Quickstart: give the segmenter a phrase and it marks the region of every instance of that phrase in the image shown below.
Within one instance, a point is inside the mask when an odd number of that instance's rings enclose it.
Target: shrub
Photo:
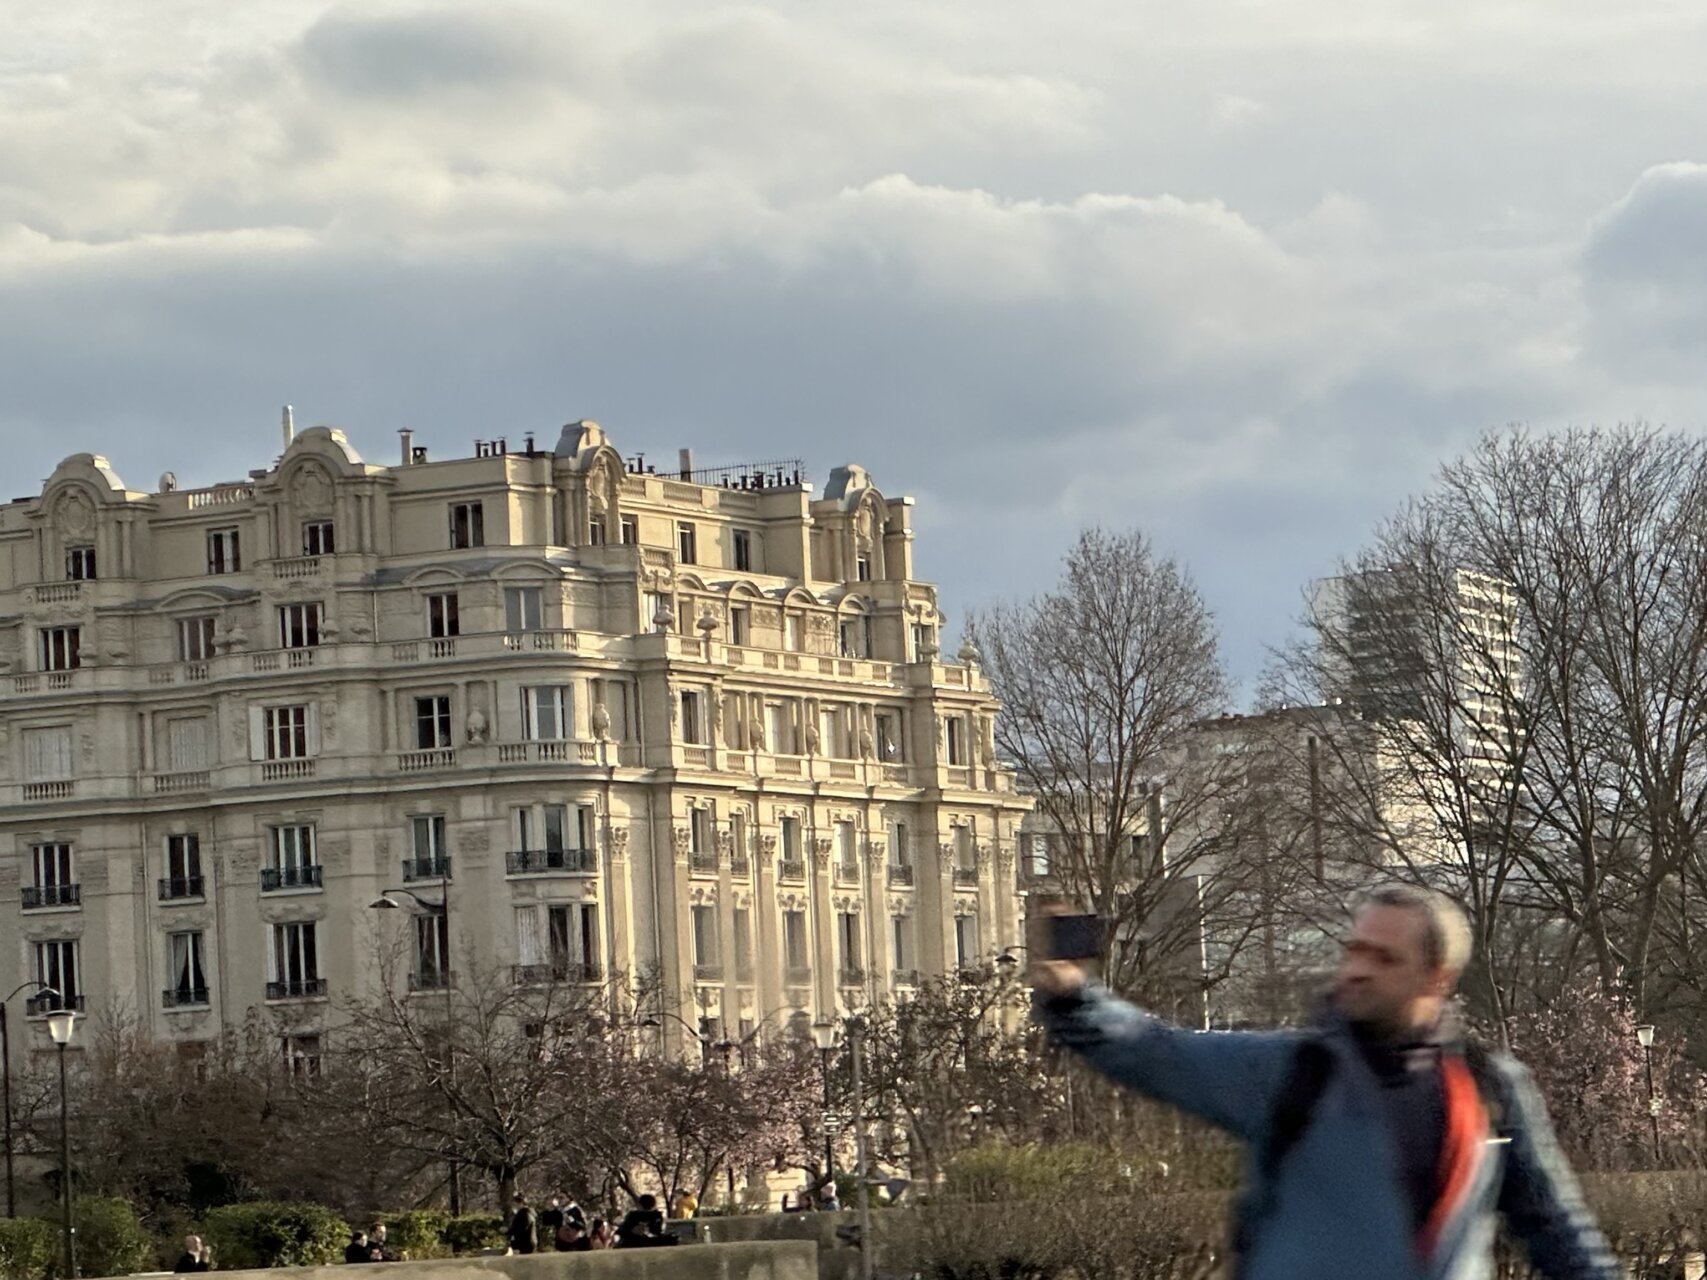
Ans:
[[[1081,1144],[1050,1145],[989,1145],[962,1152],[948,1165],[942,1194],[950,1199],[980,1202],[1007,1202],[1050,1198],[1069,1193],[1100,1195],[1119,1190],[1124,1180],[1118,1156],[1108,1149]]]
[[[388,1230],[387,1244],[390,1249],[412,1260],[448,1257],[452,1251],[444,1236],[451,1221],[449,1214],[441,1210],[412,1210],[381,1216]]]
[[[214,1264],[221,1270],[328,1264],[341,1260],[350,1230],[338,1214],[322,1205],[305,1203],[261,1202],[226,1206],[208,1211],[201,1233],[213,1252]]]
[[[52,1224],[40,1219],[0,1219],[0,1280],[38,1280],[53,1268],[58,1257],[60,1246],[60,1231]]]
[[[441,1239],[453,1255],[478,1254],[491,1249],[503,1250],[507,1243],[505,1219],[497,1216],[479,1215],[467,1215],[448,1219],[441,1230]]]
[[[152,1236],[142,1225],[132,1205],[126,1200],[104,1197],[86,1196],[77,1198],[74,1205],[77,1260],[79,1272],[87,1276],[121,1276],[147,1269],[152,1265],[155,1251]]]

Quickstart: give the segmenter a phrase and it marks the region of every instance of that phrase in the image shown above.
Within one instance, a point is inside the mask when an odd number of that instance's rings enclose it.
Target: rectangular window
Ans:
[[[569,907],[563,906],[548,906],[547,911],[549,958],[555,975],[566,975],[569,965],[573,962],[572,921]]]
[[[66,576],[68,580],[78,581],[97,579],[95,548],[91,546],[75,546],[66,549]]]
[[[800,911],[784,911],[782,918],[785,965],[790,970],[805,970],[810,968],[806,913]]]
[[[547,852],[561,853],[568,848],[568,815],[567,806],[559,804],[549,804],[542,807],[542,820],[544,848]]]
[[[914,623],[911,628],[912,648],[912,661],[927,661],[935,657],[936,651],[934,628],[926,624]]]
[[[517,961],[520,966],[531,967],[544,963],[545,953],[542,936],[539,929],[539,913],[534,905],[515,908],[515,916],[517,939]]]
[[[732,607],[729,614],[730,622],[730,644],[742,647],[750,645],[750,610],[745,607]]]
[[[775,754],[796,754],[797,751],[787,706],[781,703],[769,703],[766,710],[769,721],[769,749]]]
[[[870,555],[858,555],[856,559],[856,577],[859,582],[870,582],[872,569]]]
[[[321,1064],[321,1037],[317,1034],[292,1034],[281,1038],[285,1070],[289,1075],[300,1077],[319,1075]]]
[[[238,528],[209,530],[207,537],[207,561],[209,574],[231,574],[241,571],[240,537]]]
[[[54,894],[75,884],[72,847],[70,843],[57,842],[32,845],[32,859],[34,874],[34,886],[46,894]]]
[[[307,758],[309,754],[308,729],[308,709],[305,705],[266,707],[263,714],[264,758],[270,761]]]
[[[800,818],[793,816],[782,817],[780,824],[781,843],[781,853],[783,861],[796,862],[801,861],[801,833]]]
[[[33,781],[66,780],[73,777],[73,739],[71,726],[44,727],[22,730],[26,780]]]
[[[324,606],[319,602],[310,602],[278,606],[279,646],[285,649],[295,649],[319,646]]]
[[[517,633],[540,630],[543,625],[543,593],[540,587],[508,587],[504,591],[506,630],[511,633]]]
[[[841,867],[857,869],[856,833],[854,824],[849,821],[840,821],[835,824],[835,837],[838,862]]]
[[[449,951],[448,918],[444,913],[415,916],[416,967],[415,973],[419,986],[438,988],[447,985],[451,974]]]
[[[909,826],[904,822],[898,821],[892,824],[890,831],[890,863],[896,866],[911,866],[911,851]]]
[[[976,967],[978,955],[978,941],[977,918],[973,916],[962,915],[955,917],[955,939],[957,968],[968,969]]]
[[[900,712],[879,710],[875,714],[875,745],[879,759],[885,762],[899,762],[903,760]]]
[[[620,518],[620,536],[622,545],[639,545],[639,526],[637,517],[625,516]]]
[[[539,741],[566,740],[571,734],[571,699],[569,686],[534,686],[521,689],[524,739]]]
[[[959,870],[975,870],[974,844],[972,828],[965,825],[957,825],[951,828],[951,836],[953,847],[954,867]]]
[[[202,875],[199,852],[199,836],[194,833],[169,835],[166,840],[166,875],[174,885],[184,885],[183,893],[191,894],[199,892]]]
[[[431,594],[427,598],[428,624],[428,634],[430,638],[452,638],[460,635],[459,600],[457,592]]]
[[[962,766],[966,764],[965,720],[957,716],[945,717],[945,730],[948,764],[952,766]]]
[[[43,1008],[75,1008],[83,994],[80,982],[79,945],[75,939],[38,941],[34,945],[34,965],[36,981],[52,988],[59,993],[60,1000],[47,1002]]]
[[[700,744],[704,742],[703,733],[702,694],[698,691],[684,691],[680,694],[682,738],[683,743]]]
[[[697,564],[697,541],[696,526],[690,522],[679,522],[677,526],[677,540],[678,562],[687,565]]]
[[[452,549],[467,549],[485,546],[484,534],[483,504],[478,502],[453,504],[450,509],[450,545]]]
[[[411,818],[411,847],[414,861],[418,867],[425,867],[433,874],[438,874],[442,868],[446,854],[446,820],[444,815],[419,815]]]
[[[580,962],[583,967],[582,973],[588,977],[596,977],[601,973],[599,940],[598,905],[593,903],[584,903],[579,907],[580,943]]]
[[[732,535],[734,569],[741,572],[753,572],[753,558],[752,554],[753,536],[749,530],[735,529]]]
[[[43,628],[39,631],[40,644],[40,669],[48,672],[69,671],[80,667],[80,626]]]
[[[713,966],[719,963],[718,926],[716,907],[709,905],[694,905],[691,909],[692,935],[694,962],[696,966]]]
[[[168,997],[175,1004],[203,1004],[208,1002],[208,988],[205,976],[203,958],[204,948],[202,931],[186,931],[169,934],[170,957],[168,975],[172,985]]]
[[[271,967],[273,988],[268,993],[273,998],[318,994],[319,983],[316,924],[311,922],[276,923],[272,927],[272,946]]]
[[[804,615],[797,613],[788,613],[785,619],[785,643],[788,650],[795,652],[803,652],[805,647],[805,622]]]
[[[892,967],[898,971],[906,971],[915,968],[911,962],[912,951],[911,942],[911,919],[905,915],[894,915],[892,919]]]
[[[335,551],[334,524],[329,521],[305,522],[302,527],[302,537],[303,555],[308,556],[332,555]]]
[[[846,970],[857,970],[861,968],[860,915],[856,912],[839,912],[838,917],[838,929],[841,963],[841,967]]]
[[[313,872],[317,867],[315,836],[315,827],[309,824],[269,827],[269,846],[270,868],[277,876],[279,887],[295,887],[315,883]]]
[[[744,812],[736,811],[729,814],[729,823],[732,853],[737,859],[745,857],[748,853],[746,816]]]
[[[604,546],[607,541],[607,527],[605,517],[598,515],[594,515],[589,518],[588,541],[590,546]]]
[[[751,914],[749,909],[738,907],[733,910],[732,921],[732,929],[736,972],[739,979],[750,980],[753,974],[752,940],[751,933]]]
[[[713,811],[705,808],[696,808],[690,811],[690,852],[703,856],[713,853],[715,848]]]
[[[177,647],[179,660],[185,662],[206,662],[214,656],[214,638],[217,619],[211,615],[178,619],[177,624]]]
[[[433,695],[415,698],[415,728],[416,750],[446,749],[452,746],[451,708],[449,695]]]

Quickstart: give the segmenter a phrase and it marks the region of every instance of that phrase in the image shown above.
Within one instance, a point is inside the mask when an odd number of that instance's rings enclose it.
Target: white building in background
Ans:
[[[0,506],[0,982],[47,981],[93,1016],[120,1009],[158,1038],[194,1044],[269,1009],[287,1057],[316,1057],[333,998],[378,989],[376,930],[411,928],[412,987],[429,993],[478,968],[524,984],[655,973],[668,1011],[717,1035],[738,1035],[799,1011],[813,1018],[891,995],[1017,944],[1022,913],[1013,852],[1026,802],[992,755],[994,701],[970,651],[959,665],[941,660],[936,590],[913,578],[912,499],[884,496],[860,466],[836,468],[821,498],[792,463],[661,474],[617,453],[596,423],[570,424],[551,450],[483,440],[470,457],[434,461],[405,434],[398,466],[365,463],[341,432],[320,427],[290,437],[281,458],[245,481],[201,490],[130,490],[100,456],[68,457],[38,494]],[[433,903],[448,889],[451,922],[368,910],[381,891],[402,887]],[[17,1052],[46,1042],[38,1017]]]

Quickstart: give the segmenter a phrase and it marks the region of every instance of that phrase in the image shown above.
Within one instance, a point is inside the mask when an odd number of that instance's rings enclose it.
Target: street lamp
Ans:
[[[58,1051],[60,1092],[61,1196],[63,1243],[63,1275],[71,1280],[77,1277],[73,1222],[71,1150],[68,1120],[68,1102],[66,1050],[75,1030],[75,1013],[67,1008],[48,1013],[47,1020],[49,1034]]]
[[[1653,1152],[1657,1168],[1660,1161],[1659,1112],[1659,1104],[1654,1092],[1651,1051],[1656,1029],[1652,1024],[1640,1024],[1635,1029],[1636,1036],[1644,1055],[1649,1114],[1651,1123]]]
[[[837,1040],[838,1027],[836,1023],[825,1019],[813,1024],[813,1035],[821,1056],[823,1081],[823,1100],[826,1180],[834,1180],[834,1137],[832,1125],[830,1071]]]
[[[0,1074],[3,1078],[6,1203],[7,1218],[15,1218],[15,1196],[9,1041],[7,1027],[7,1006],[10,1000],[27,989],[36,988],[38,996],[59,997],[59,992],[54,988],[38,981],[31,981],[18,985],[0,1004]]]
[[[449,863],[441,875],[441,899],[437,902],[424,898],[412,890],[389,888],[368,906],[375,910],[398,910],[402,906],[393,895],[400,894],[407,896],[424,912],[442,921],[444,949],[439,959],[439,971],[436,976],[444,991],[446,1008],[446,1024],[447,1082],[453,1092],[456,1086],[456,1071],[454,1021],[454,998],[452,989],[451,940],[449,903]],[[450,1213],[454,1216],[461,1214],[460,1165],[453,1148],[448,1160],[447,1189]],[[458,1119],[454,1097],[449,1102],[453,1130]]]

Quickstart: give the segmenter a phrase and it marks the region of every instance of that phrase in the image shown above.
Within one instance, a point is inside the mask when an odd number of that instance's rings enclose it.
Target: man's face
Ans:
[[[1451,976],[1443,969],[1430,966],[1427,959],[1427,923],[1421,912],[1401,907],[1373,905],[1361,912],[1347,941],[1335,985],[1333,1000],[1340,1014],[1352,1023],[1369,1025],[1387,1033],[1427,1024],[1438,1015],[1439,1000],[1451,989]]]
[[[383,1224],[375,1227],[372,1235],[372,1239],[379,1242],[383,1242],[386,1238],[387,1233],[387,1229]]]

